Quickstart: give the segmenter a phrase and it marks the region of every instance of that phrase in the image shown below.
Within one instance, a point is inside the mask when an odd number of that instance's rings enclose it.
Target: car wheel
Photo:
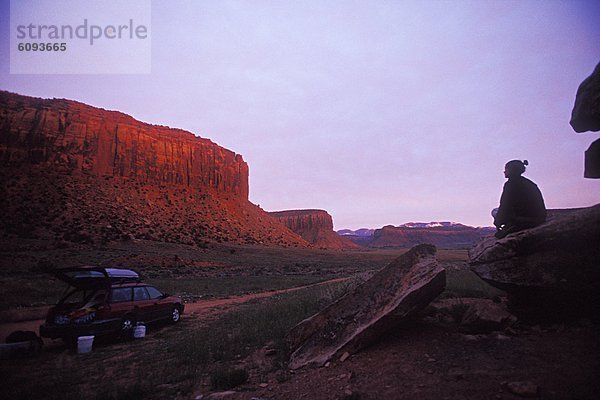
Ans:
[[[171,317],[171,321],[172,323],[176,323],[180,321],[181,317],[180,307],[174,306],[172,312]]]
[[[134,329],[135,325],[135,319],[131,316],[125,316],[121,322],[121,326],[120,337],[125,340],[131,339],[133,336]]]

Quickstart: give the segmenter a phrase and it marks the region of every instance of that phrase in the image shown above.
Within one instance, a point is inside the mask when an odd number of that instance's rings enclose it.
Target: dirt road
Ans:
[[[250,294],[238,296],[232,296],[227,298],[219,299],[206,300],[185,304],[185,313],[188,314],[214,309],[245,303],[252,300],[271,297],[280,294],[289,293],[313,287],[321,286],[348,281],[352,278],[337,278],[335,279],[329,280],[309,285],[284,289]]]

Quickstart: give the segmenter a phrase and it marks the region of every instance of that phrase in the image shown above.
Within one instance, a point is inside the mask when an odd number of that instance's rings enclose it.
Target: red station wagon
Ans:
[[[45,323],[40,326],[40,336],[50,338],[61,338],[68,341],[80,336],[93,335],[114,335],[124,338],[130,338],[133,334],[133,329],[137,322],[149,323],[162,320],[178,323],[185,308],[181,298],[164,294],[155,287],[141,282],[138,274],[134,271],[123,269],[92,267],[80,267],[76,268],[60,269],[53,272],[56,277],[68,283],[65,294],[58,304],[49,310]]]

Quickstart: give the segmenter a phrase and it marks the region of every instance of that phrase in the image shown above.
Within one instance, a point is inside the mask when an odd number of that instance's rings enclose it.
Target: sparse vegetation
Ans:
[[[447,282],[446,289],[442,296],[444,298],[472,297],[479,298],[488,298],[492,299],[503,295],[503,292],[489,285],[472,272],[468,270],[455,270],[446,272]]]
[[[211,244],[208,250],[190,246],[165,243],[128,241],[97,246],[66,244],[52,247],[38,244],[35,240],[21,241],[17,244],[8,246],[5,250],[11,257],[2,257],[0,264],[0,283],[5,290],[0,301],[0,310],[22,307],[55,304],[65,287],[40,270],[40,263],[54,267],[97,265],[136,269],[146,281],[155,284],[171,294],[180,295],[189,301],[213,297],[225,297],[308,285],[339,277],[345,277],[376,270],[382,267],[405,251],[401,249],[389,249],[372,251],[342,252],[307,249],[279,248],[256,246],[234,246]],[[471,272],[449,270],[447,274],[447,289],[443,297],[493,297],[502,293],[483,282]],[[438,250],[437,259],[443,263],[466,262],[466,250]]]
[[[95,343],[92,353],[81,355],[61,344],[47,345],[39,358],[0,361],[4,397],[12,399],[90,399],[94,400],[157,399],[188,399],[229,388],[239,392],[236,398],[264,397],[266,393],[274,395],[296,393],[297,384],[304,388],[301,394],[315,394],[309,383],[315,381],[327,390],[327,398],[366,399],[373,388],[402,384],[409,394],[421,393],[423,384],[434,388],[441,378],[459,393],[463,393],[464,380],[456,381],[453,368],[468,378],[481,376],[482,366],[493,360],[492,378],[501,370],[503,380],[520,378],[509,366],[522,364],[523,354],[532,354],[525,362],[532,371],[539,367],[538,342],[496,339],[492,336],[471,341],[427,325],[418,325],[393,333],[373,350],[355,355],[343,364],[334,360],[331,367],[304,374],[292,374],[286,367],[289,353],[284,336],[295,324],[324,307],[349,289],[347,283],[312,287],[235,306],[232,311],[215,310],[208,314],[186,314],[180,324],[160,328],[149,324],[146,338],[125,343]],[[0,284],[6,289],[0,302],[2,308],[54,302],[64,287],[41,272],[48,266],[56,267],[91,264],[138,269],[146,281],[153,281],[175,294],[221,297],[300,286],[329,279],[353,276],[363,279],[401,254],[402,250],[385,249],[373,251],[349,252],[208,244],[208,250],[177,244],[132,241],[93,246],[69,243],[58,248],[33,240],[6,241],[1,252]],[[442,297],[496,297],[500,292],[490,287],[465,268],[466,250],[438,250],[438,262],[447,266],[447,287]],[[593,332],[576,330],[549,340],[548,350],[543,357],[554,357],[556,347],[571,349],[571,334],[584,339]],[[583,346],[557,358],[556,365],[572,365],[569,353],[585,359],[578,374],[584,377],[594,359]],[[460,304],[448,311],[455,321],[461,320],[466,308]],[[482,382],[477,393],[490,393],[490,380],[474,378],[471,382]],[[396,375],[399,365],[407,366],[410,375]],[[259,387],[261,382],[268,382],[268,388]]]
[[[249,376],[248,372],[244,369],[228,369],[224,370],[218,369],[212,373],[211,378],[211,384],[213,389],[222,390],[231,389],[243,384],[248,380]]]
[[[57,268],[86,265],[98,265],[110,267],[131,268],[139,272],[145,281],[156,284],[171,294],[181,295],[189,300],[210,297],[222,297],[302,286],[338,277],[343,277],[380,268],[399,255],[403,250],[385,250],[347,253],[309,249],[278,248],[258,246],[235,246],[212,244],[206,245],[207,249],[190,246],[167,243],[132,241],[107,243],[101,246],[95,246],[65,242],[59,246],[50,246],[42,241],[20,239],[12,242],[7,240],[4,249],[0,248],[0,283],[5,290],[0,301],[0,310],[36,305],[55,304],[65,287],[53,281],[51,276],[42,273],[38,267],[41,262]]]
[[[274,297],[265,301],[256,301],[207,324],[199,327],[193,321],[184,319],[180,325],[167,327],[153,332],[142,341],[104,345],[95,345],[94,352],[78,356],[70,350],[62,347],[45,352],[39,359],[3,361],[0,365],[0,373],[4,378],[6,395],[12,399],[44,398],[49,399],[84,399],[88,398],[119,399],[159,399],[190,392],[199,385],[210,382],[213,388],[222,389],[239,385],[246,381],[253,366],[242,367],[237,364],[270,341],[278,353],[273,359],[275,369],[281,368],[288,354],[284,338],[289,329],[301,320],[314,313],[347,290],[346,285],[341,284],[327,290],[315,287],[294,293]]]
[[[317,286],[248,303],[217,318],[197,320],[189,315],[180,324],[156,330],[151,325],[149,334],[144,340],[125,343],[96,344],[93,353],[77,356],[73,350],[60,346],[46,350],[39,359],[3,361],[0,365],[8,398],[86,399],[144,399],[184,397],[199,389],[205,391],[242,385],[250,377],[273,372],[280,383],[291,379],[285,366],[289,352],[284,337],[295,324],[324,307],[349,289],[348,282],[331,285]],[[7,249],[14,259],[4,259],[4,267],[0,271],[0,280],[5,290],[0,309],[54,303],[64,287],[42,272],[41,264],[56,267],[91,264],[137,269],[145,279],[172,293],[191,299],[229,296],[302,286],[338,277],[365,276],[384,266],[404,251],[396,249],[356,252],[338,252],[318,250],[248,246],[230,246],[211,243],[208,251],[195,247],[165,243],[114,242],[97,247],[70,244],[62,248],[21,241],[19,247]],[[494,292],[469,271],[448,270],[448,288],[443,296],[452,297],[464,295],[493,296]],[[465,262],[467,252],[458,250],[439,250],[438,259],[444,263]],[[266,370],[247,360],[267,345],[274,355],[268,358],[270,365]]]

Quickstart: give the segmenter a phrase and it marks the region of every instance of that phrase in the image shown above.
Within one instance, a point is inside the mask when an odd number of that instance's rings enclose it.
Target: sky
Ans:
[[[11,74],[9,66],[9,1],[0,0],[0,89],[37,97],[72,99],[106,109],[118,110],[145,122],[185,129],[244,156],[250,167],[250,201],[269,211],[316,208],[326,210],[333,216],[335,229],[375,228],[409,222],[453,221],[475,226],[491,226],[490,209],[497,207],[502,188],[504,163],[513,159],[527,159],[530,165],[524,175],[539,184],[548,208],[582,207],[600,203],[600,180],[583,179],[583,153],[600,133],[576,134],[568,123],[578,87],[600,60],[600,1],[386,1],[382,0],[228,1],[151,1],[151,72],[126,74]]]

